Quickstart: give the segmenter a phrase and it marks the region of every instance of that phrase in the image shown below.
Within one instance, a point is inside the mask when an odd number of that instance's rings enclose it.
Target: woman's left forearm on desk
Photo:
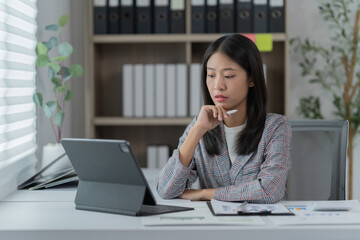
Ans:
[[[214,198],[214,192],[216,191],[215,187],[214,189],[199,189],[201,190],[195,189],[191,189],[185,190],[183,194],[179,196],[179,198],[191,200],[196,201],[206,200],[210,200]]]

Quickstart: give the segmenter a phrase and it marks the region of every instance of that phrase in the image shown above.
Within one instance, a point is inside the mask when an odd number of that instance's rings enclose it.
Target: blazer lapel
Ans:
[[[219,141],[220,139],[220,155],[215,155],[215,158],[220,171],[223,182],[223,186],[229,186],[231,185],[230,178],[230,173],[231,165],[225,137],[223,123],[220,123],[220,129],[221,135]]]
[[[237,156],[237,157],[234,162],[231,169],[230,170],[230,176],[231,184],[234,184],[235,182],[235,180],[240,171],[244,166],[251,158],[253,156],[254,152],[247,155],[241,155]]]

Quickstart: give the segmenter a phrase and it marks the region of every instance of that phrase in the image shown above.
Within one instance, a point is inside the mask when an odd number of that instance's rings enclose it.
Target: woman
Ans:
[[[202,88],[204,99],[204,104],[197,117],[189,125],[180,139],[179,144],[157,178],[156,187],[158,194],[163,198],[169,199],[177,197],[193,200],[207,200],[214,199],[226,201],[245,201],[259,203],[273,203],[285,199],[285,186],[289,169],[291,165],[290,152],[291,131],[288,121],[284,116],[276,114],[266,114],[267,95],[261,56],[255,44],[249,39],[241,35],[228,35],[220,38],[209,46],[204,56],[202,68]],[[202,190],[188,189],[196,180],[198,176]],[[230,109],[234,114],[229,114]]]

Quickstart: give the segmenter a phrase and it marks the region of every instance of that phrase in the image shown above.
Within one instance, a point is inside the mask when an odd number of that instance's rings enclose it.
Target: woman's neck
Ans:
[[[230,117],[225,119],[224,122],[226,126],[230,128],[233,127],[241,126],[241,125],[245,124],[246,120],[246,109],[238,109],[238,111],[230,116]]]

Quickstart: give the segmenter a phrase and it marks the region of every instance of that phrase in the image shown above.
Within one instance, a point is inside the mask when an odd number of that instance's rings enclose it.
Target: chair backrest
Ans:
[[[289,172],[287,183],[287,200],[345,200],[346,157],[348,126],[348,121],[342,120],[290,120],[292,132],[291,154],[292,162],[292,167]]]

